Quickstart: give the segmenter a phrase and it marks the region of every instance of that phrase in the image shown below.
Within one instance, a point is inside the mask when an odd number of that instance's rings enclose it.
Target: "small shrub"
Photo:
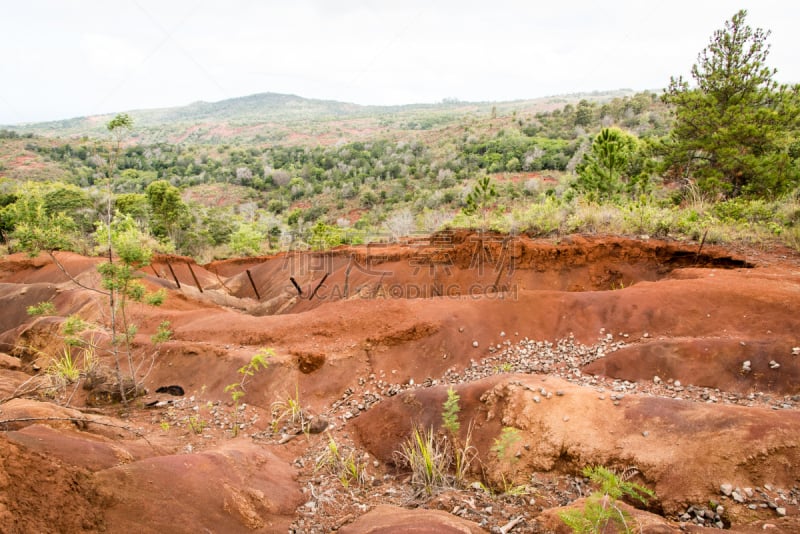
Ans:
[[[173,333],[170,329],[171,325],[169,321],[164,321],[159,324],[156,333],[151,336],[151,343],[157,344],[165,342],[171,339]]]
[[[630,523],[631,518],[616,502],[621,498],[626,496],[644,504],[648,504],[648,499],[655,496],[654,492],[648,488],[629,481],[629,477],[636,473],[635,469],[620,475],[602,466],[585,467],[583,474],[595,484],[599,485],[599,489],[591,494],[586,500],[582,510],[570,510],[558,514],[562,521],[576,533],[583,534],[591,534],[605,532],[608,524],[613,523],[618,530],[627,534],[633,532]]]
[[[459,406],[460,397],[452,387],[450,387],[447,392],[447,399],[443,405],[443,410],[442,414],[443,426],[448,433],[452,436],[457,436],[460,429],[460,423],[458,419],[458,415],[460,411],[460,404]]]

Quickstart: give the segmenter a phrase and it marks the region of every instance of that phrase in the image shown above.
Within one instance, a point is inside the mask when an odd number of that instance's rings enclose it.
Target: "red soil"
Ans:
[[[169,296],[160,308],[131,303],[126,314],[138,327],[133,351],[147,395],[129,405],[96,406],[97,397],[75,384],[59,391],[43,389],[0,404],[0,514],[11,532],[140,531],[286,532],[290,528],[304,532],[427,532],[435,524],[438,532],[477,532],[479,523],[500,528],[518,514],[526,516],[511,532],[544,532],[559,528],[548,508],[565,503],[565,481],[587,465],[637,466],[637,479],[659,495],[649,509],[672,520],[642,515],[641,523],[672,530],[688,505],[724,501],[726,523],[747,532],[774,523],[776,532],[791,532],[796,525],[800,448],[800,356],[792,353],[800,344],[800,259],[795,255],[742,252],[670,242],[574,236],[557,242],[455,232],[420,241],[232,260],[200,266],[187,257],[159,257],[141,272],[148,289],[165,288]],[[106,297],[77,286],[50,258],[13,255],[0,260],[0,307],[0,394],[6,400],[45,375],[64,347],[63,317],[76,313],[94,325],[83,337],[95,341],[99,366],[111,369]],[[493,498],[467,489],[430,500],[423,508],[444,510],[430,516],[377,505],[411,503],[396,453],[414,424],[439,429],[447,382],[453,375],[461,401],[462,438],[469,422],[481,467],[470,476],[492,486],[552,481],[551,490],[538,490],[535,501],[494,498],[494,516],[468,504]],[[329,421],[328,435],[364,456],[370,484],[346,490],[316,468],[330,437],[313,434],[292,438],[291,398],[300,403],[306,418]],[[602,357],[578,364],[556,363],[537,374],[504,372],[503,355],[525,339],[554,342],[566,338],[593,348],[603,338]],[[770,507],[753,510],[718,494],[723,482],[743,488],[777,488],[768,495],[788,514],[781,520]],[[262,346],[275,349],[268,368],[249,377],[238,410],[227,387],[243,378],[238,371]],[[56,252],[65,271],[83,285],[97,288],[96,259]],[[519,439],[510,458],[502,458],[493,450],[504,426],[515,428]],[[30,318],[25,308],[47,299],[56,304],[57,316]],[[173,339],[156,347],[149,338],[167,320]],[[183,398],[155,391],[170,384],[184,389]],[[69,514],[51,514],[53,502],[71,502]],[[494,358],[487,373],[470,378],[486,357]],[[234,438],[233,420],[245,425]],[[457,505],[464,519],[450,515]]]

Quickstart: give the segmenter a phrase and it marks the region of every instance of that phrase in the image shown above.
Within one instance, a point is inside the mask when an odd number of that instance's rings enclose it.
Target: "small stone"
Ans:
[[[792,354],[793,356],[797,356],[800,355],[800,347],[793,347],[792,350]]]
[[[643,431],[642,434],[643,437],[648,437],[650,433],[648,432],[650,431]]]
[[[770,368],[772,369],[776,369],[780,368],[780,364],[774,360],[771,360],[769,363]]]
[[[735,502],[740,503],[744,503],[745,501],[744,497],[739,493],[737,491],[733,491],[731,495],[731,496]]]
[[[326,418],[318,417],[313,419],[310,423],[308,427],[308,432],[311,434],[318,434],[324,432],[328,427],[329,423]]]
[[[679,388],[677,387],[681,387],[681,382],[679,380],[675,380],[674,383],[674,387]]]
[[[568,422],[570,420],[569,416],[565,416],[562,418],[563,422]]]
[[[557,390],[556,392],[556,396],[564,396],[565,392],[562,390]]]
[[[472,346],[475,348],[477,348],[479,345],[478,341],[473,341]]]
[[[747,487],[743,489],[743,490],[745,494],[748,498],[752,498],[754,494],[753,489],[749,487]]]
[[[654,376],[653,381],[655,384],[659,384],[663,381],[662,380],[658,375]]]
[[[731,496],[732,490],[733,492],[733,488],[732,484],[726,483],[725,483],[720,486],[720,490],[723,495],[727,496]]]
[[[775,510],[778,516],[785,516],[786,514],[786,508],[784,507],[777,507]]]
[[[500,337],[505,337],[506,335],[507,334],[503,331],[500,332]]]

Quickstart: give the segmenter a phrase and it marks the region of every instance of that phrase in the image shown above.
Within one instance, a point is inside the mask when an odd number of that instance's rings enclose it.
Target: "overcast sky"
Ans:
[[[800,83],[800,2],[760,0],[580,1],[452,0],[295,0],[291,1],[149,0],[28,0],[3,3],[0,28],[0,124],[60,119],[100,113],[188,104],[197,100],[214,101],[261,92],[273,92],[367,104],[396,104],[436,102],[448,97],[472,101],[499,101],[587,91],[626,88],[638,90],[665,88],[671,75],[686,75],[713,33],[740,8],[747,8],[749,25],[772,30],[769,65],[777,68],[779,81]]]

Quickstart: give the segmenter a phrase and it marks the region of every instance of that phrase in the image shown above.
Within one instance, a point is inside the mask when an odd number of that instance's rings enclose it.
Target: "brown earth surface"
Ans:
[[[122,404],[111,354],[110,315],[95,266],[105,260],[60,252],[35,258],[9,254],[0,265],[0,532],[542,532],[565,531],[557,513],[565,507],[579,507],[595,487],[580,473],[585,466],[603,465],[655,491],[656,497],[641,509],[625,508],[643,532],[669,532],[719,526],[739,532],[798,532],[800,515],[800,255],[786,249],[724,248],[661,240],[574,236],[555,241],[458,231],[394,243],[196,264],[189,258],[162,255],[140,271],[148,290],[164,289],[168,297],[160,307],[130,302],[125,318],[137,327],[130,354],[120,354],[123,375],[131,364],[142,392]],[[440,443],[465,444],[475,456],[462,482],[426,493],[404,464],[401,452],[415,428],[432,429]],[[459,435],[447,437],[442,425],[443,404],[451,387],[459,396]],[[269,348],[269,366],[250,375],[239,372],[259,350]],[[81,375],[69,380],[56,367],[68,354]],[[57,310],[51,315],[31,317],[27,308],[51,300]],[[172,338],[156,344],[151,337],[168,320]],[[70,316],[78,315],[86,324],[74,331]],[[356,466],[358,478],[348,477],[345,465]]]

